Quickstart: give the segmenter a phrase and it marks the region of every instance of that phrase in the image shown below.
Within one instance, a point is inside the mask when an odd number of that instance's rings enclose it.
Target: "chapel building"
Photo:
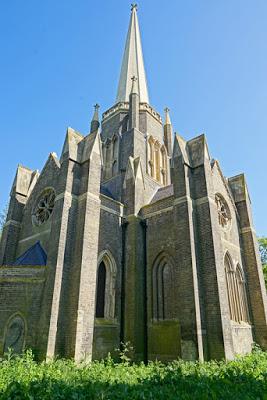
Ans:
[[[179,134],[174,135],[168,108],[163,121],[161,116],[150,104],[143,58],[136,5],[132,5],[131,15],[115,104],[105,112],[99,122],[99,106],[96,105],[89,132],[84,135],[71,128],[67,129],[66,137],[60,158],[51,152],[40,174],[19,164],[11,191],[8,214],[2,235],[0,253],[0,354],[6,352],[10,346],[18,354],[25,348],[33,348],[40,360],[56,357],[73,357],[77,361],[105,358],[110,351],[113,355],[121,342],[130,342],[134,349],[134,360],[172,360],[180,357],[187,360],[233,358],[236,354],[250,352],[254,341],[267,350],[267,310],[266,293],[255,231],[252,220],[250,199],[244,174],[225,179],[218,162],[210,157],[205,135],[201,135],[186,141]]]

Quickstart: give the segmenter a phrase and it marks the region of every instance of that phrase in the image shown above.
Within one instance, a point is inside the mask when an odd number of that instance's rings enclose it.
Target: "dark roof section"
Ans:
[[[114,200],[115,200],[110,191],[105,187],[101,185],[100,188],[100,193]]]
[[[47,256],[39,241],[38,241],[24,253],[19,257],[16,260],[12,265],[15,266],[23,265],[36,266],[45,266],[47,261]]]
[[[151,204],[168,197],[173,196],[173,186],[172,184],[170,185],[165,187],[159,188],[157,192],[155,194],[150,203]]]

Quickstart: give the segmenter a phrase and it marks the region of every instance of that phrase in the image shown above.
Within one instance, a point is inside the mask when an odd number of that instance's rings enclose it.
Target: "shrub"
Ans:
[[[253,353],[229,362],[187,362],[180,360],[165,365],[159,362],[151,362],[147,365],[141,364],[130,364],[128,359],[120,363],[116,363],[109,357],[105,360],[77,366],[72,360],[57,360],[46,363],[36,363],[30,350],[20,357],[14,357],[10,354],[0,362],[0,398],[4,400],[11,399],[27,400],[80,399],[152,399],[178,399],[185,400],[202,399],[267,400],[267,353],[257,349]]]

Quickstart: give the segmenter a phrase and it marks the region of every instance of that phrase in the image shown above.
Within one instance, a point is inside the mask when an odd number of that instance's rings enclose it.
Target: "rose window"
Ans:
[[[217,208],[219,223],[223,228],[227,227],[229,224],[231,219],[230,212],[228,206],[226,202],[220,195],[216,194],[215,199],[216,204]]]
[[[33,220],[35,224],[39,226],[40,225],[47,221],[52,213],[55,203],[55,191],[52,189],[48,189],[43,192],[43,193],[39,199],[35,208],[33,215]]]

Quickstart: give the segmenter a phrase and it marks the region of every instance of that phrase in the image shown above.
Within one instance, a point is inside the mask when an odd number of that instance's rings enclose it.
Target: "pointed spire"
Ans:
[[[149,101],[144,63],[142,49],[139,27],[137,15],[137,5],[132,3],[131,10],[131,15],[129,27],[126,42],[123,58],[118,89],[117,95],[116,102],[128,102],[131,89],[131,77],[135,76],[137,79],[138,92],[140,97],[140,102],[144,102],[149,103]]]
[[[165,112],[164,134],[164,143],[167,150],[168,155],[171,156],[172,152],[172,139],[173,135],[172,126],[169,113],[170,109],[166,107],[164,110]]]
[[[100,125],[99,120],[99,115],[98,111],[100,107],[98,104],[95,104],[94,107],[94,113],[93,117],[91,121],[90,133],[94,132],[95,131],[99,128]]]
[[[171,125],[170,114],[169,115],[170,110],[167,106],[164,110],[165,112],[165,121],[164,125]]]

